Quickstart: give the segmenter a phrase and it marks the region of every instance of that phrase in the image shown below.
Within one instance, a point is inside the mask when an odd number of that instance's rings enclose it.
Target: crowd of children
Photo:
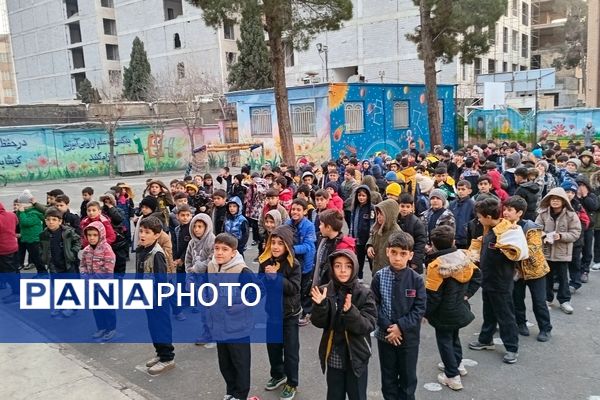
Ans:
[[[378,344],[382,394],[385,399],[414,399],[421,324],[425,317],[433,327],[441,359],[438,381],[456,391],[462,388],[461,376],[466,375],[458,331],[475,319],[468,301],[481,286],[483,323],[477,340],[468,344],[471,350],[494,349],[493,336],[497,328],[506,350],[502,361],[511,365],[518,360],[519,336],[529,336],[525,305],[525,288],[529,286],[540,342],[551,340],[550,312],[555,296],[563,313],[574,313],[571,298],[589,279],[589,271],[600,269],[600,161],[600,144],[584,148],[575,143],[565,148],[542,139],[530,152],[524,143],[490,143],[461,149],[437,148],[429,155],[418,152],[414,144],[393,159],[383,152],[363,162],[346,155],[322,164],[303,162],[295,166],[280,165],[253,172],[247,167],[233,177],[225,167],[214,181],[210,174],[170,181],[169,187],[159,180],[149,180],[137,207],[131,187],[121,182],[94,200],[94,188],[83,187],[80,216],[69,212],[70,199],[58,188],[47,193],[47,204],[37,203],[27,189],[15,201],[13,214],[0,205],[0,266],[4,273],[26,268],[24,255],[39,274],[79,273],[85,278],[123,274],[132,248],[135,252],[135,273],[155,275],[159,282],[169,273],[179,272],[187,284],[212,273],[251,274],[253,269],[264,274],[268,294],[276,273],[283,281],[283,307],[267,308],[271,328],[283,330],[283,343],[267,343],[271,377],[264,390],[275,390],[282,386],[281,399],[294,399],[299,382],[300,327],[311,324],[323,330],[318,356],[327,381],[327,399],[365,399],[372,336]],[[226,400],[248,399],[250,387],[250,345],[243,340],[235,343],[217,343],[219,367],[226,383]],[[147,311],[151,337],[175,319],[184,321],[183,307],[167,304]],[[155,340],[156,356],[146,363],[150,374],[158,374],[175,367],[173,344]],[[113,310],[97,310],[95,340],[111,341],[118,326]],[[11,287],[6,303],[18,301],[18,285],[6,278],[2,283]],[[259,256],[252,260],[243,258],[248,247],[257,246]],[[71,317],[73,310],[51,311],[54,317]],[[202,315],[220,324],[218,314]],[[248,336],[241,331],[234,334],[236,340]]]

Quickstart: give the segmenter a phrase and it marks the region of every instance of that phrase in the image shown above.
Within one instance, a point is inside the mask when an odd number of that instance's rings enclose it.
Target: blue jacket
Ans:
[[[451,202],[449,208],[455,217],[456,229],[456,233],[455,240],[457,245],[467,245],[467,225],[475,216],[475,204],[474,200],[470,198],[458,199]]]
[[[242,205],[241,200],[236,196],[232,196],[227,202],[227,208],[231,202],[238,205],[238,210],[236,215],[231,215],[228,210],[224,226],[224,231],[234,236],[238,239],[238,252],[244,253],[249,236],[249,229],[247,220],[242,214]]]
[[[289,219],[286,223],[287,225],[291,226],[294,231],[294,251],[296,258],[302,267],[302,274],[312,273],[315,262],[316,250],[315,245],[316,241],[316,237],[314,225],[305,216],[299,223],[295,224],[293,220]]]

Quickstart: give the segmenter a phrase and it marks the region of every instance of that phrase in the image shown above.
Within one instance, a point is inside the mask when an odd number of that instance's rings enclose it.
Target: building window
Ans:
[[[183,14],[183,9],[182,0],[163,0],[163,4],[164,16],[166,21],[174,19]]]
[[[495,45],[496,41],[496,30],[495,25],[489,27],[488,32],[489,41],[490,45]]]
[[[101,7],[108,8],[114,8],[114,1],[112,0],[101,0]]]
[[[8,53],[6,53],[2,52],[1,54],[0,52],[0,63],[8,63],[9,61],[8,57]]]
[[[181,42],[180,35],[177,33],[175,33],[174,36],[174,48],[176,49],[180,49],[181,47]]]
[[[443,124],[444,122],[444,101],[438,99],[438,107],[440,119],[440,124]]]
[[[507,72],[508,70],[508,64],[507,62],[503,62],[502,65],[502,72]]]
[[[518,16],[519,1],[517,0],[513,0],[512,9],[512,15],[516,17]]]
[[[119,56],[118,45],[108,44],[106,44],[106,54],[107,60],[117,61],[119,60]]]
[[[185,77],[185,66],[183,62],[179,62],[177,65],[177,73],[178,79],[184,79]]]
[[[393,104],[393,125],[394,129],[403,129],[409,127],[409,101],[395,101]],[[464,70],[464,64],[463,67]]]
[[[474,61],[474,72],[475,76],[480,75],[482,71],[481,70],[481,59],[479,58],[475,58]]]
[[[504,53],[508,53],[509,47],[509,29],[506,27],[504,27],[503,30],[503,51]]]
[[[103,19],[104,34],[107,35],[113,35],[113,36],[117,35],[116,22],[115,20],[111,19]]]
[[[82,38],[81,33],[79,21],[67,25],[69,26],[68,27],[70,40],[70,44],[74,44],[82,42]]]
[[[122,77],[121,70],[109,70],[108,73],[109,79],[109,83],[114,86],[120,86],[122,79]]]
[[[223,23],[224,38],[230,40],[235,40],[235,36],[234,25],[233,21],[229,20],[225,20]]]
[[[271,107],[250,107],[251,123],[251,134],[254,136],[272,136],[272,124]]]
[[[527,70],[527,66],[523,65],[521,65],[520,68],[521,71],[525,71]]]
[[[518,44],[519,42],[518,31],[514,30],[512,32],[512,50],[514,51],[518,51]]]
[[[494,74],[496,71],[496,61],[492,59],[488,59],[488,73],[490,74]]]
[[[2,71],[2,80],[5,81],[11,81],[11,75],[9,71]]]
[[[355,102],[345,103],[345,117],[346,125],[345,123],[347,133],[356,133],[364,131],[364,116],[363,103]]]
[[[528,39],[529,41],[528,35],[524,34],[522,34],[521,41],[521,56],[525,58],[529,57],[528,56]]]
[[[4,95],[7,97],[14,97],[14,92],[12,88],[7,88],[5,89],[4,90]]]
[[[84,54],[83,49],[82,47],[78,47],[70,50],[71,52],[72,59],[73,65],[73,69],[85,68]]]
[[[292,134],[307,135],[311,135],[317,133],[315,128],[316,124],[315,107],[313,103],[306,103],[304,104],[294,104],[290,106],[290,111]]]
[[[534,69],[540,69],[541,67],[541,55],[532,55],[531,60],[531,68]]]
[[[522,5],[522,24],[526,26],[529,25],[529,5],[525,2],[523,0]]]
[[[77,16],[79,11],[78,6],[78,1],[76,0],[66,0],[64,1],[65,5],[65,10],[67,18],[70,18],[74,16]]]

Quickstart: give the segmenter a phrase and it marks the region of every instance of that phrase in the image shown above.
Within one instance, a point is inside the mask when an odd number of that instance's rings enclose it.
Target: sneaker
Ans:
[[[187,318],[183,312],[179,312],[181,313],[174,315],[174,318],[178,321],[183,321],[187,320]]]
[[[92,336],[93,339],[99,339],[104,336],[104,335],[106,331],[103,329],[101,329],[94,333]]]
[[[269,380],[265,386],[265,390],[270,391],[277,389],[279,387],[287,382],[287,377],[283,376],[285,377],[279,378],[272,378]]]
[[[600,271],[600,263],[597,263],[591,266],[591,270],[596,271]]]
[[[513,364],[517,362],[518,354],[519,353],[513,352],[508,352],[504,355],[503,360],[503,362],[509,364]]]
[[[448,378],[445,373],[440,373],[437,378],[439,383],[448,387],[453,390],[457,391],[463,389],[463,385],[462,384],[460,375],[458,375],[452,378]]]
[[[561,304],[560,305],[560,309],[566,314],[572,314],[574,310],[570,303],[568,301]]]
[[[308,314],[299,319],[298,324],[301,327],[306,326],[310,324],[310,314]]]
[[[157,375],[167,371],[174,368],[176,363],[172,360],[164,362],[160,361],[158,362],[148,369],[148,373],[151,375]]]
[[[102,337],[102,341],[109,341],[113,339],[114,338],[116,334],[116,330],[109,330],[111,331],[106,331],[106,332]]]
[[[582,283],[588,283],[589,279],[589,276],[587,272],[583,272],[581,275],[581,279],[580,277]]]
[[[283,389],[280,396],[280,400],[289,400],[294,399],[295,396],[297,391],[296,387],[292,387],[292,386],[286,384]]]
[[[522,336],[529,336],[530,334],[529,330],[526,324],[518,324],[518,333]]]
[[[459,365],[458,369],[460,376],[466,376],[468,373],[462,361],[461,362]],[[439,362],[438,365],[437,364],[439,370],[444,372],[445,370],[445,366],[443,362]]]
[[[484,350],[492,350],[496,349],[494,343],[485,344],[478,341],[474,341],[469,343],[468,346],[471,350],[477,350],[475,351]]]
[[[577,291],[578,289],[572,286],[569,286],[569,291],[571,295],[574,295]]]
[[[160,358],[159,357],[155,357],[149,360],[145,363],[145,366],[149,368],[155,365],[159,362],[160,362]]]
[[[537,341],[542,342],[546,342],[550,340],[551,334],[550,332],[541,331],[538,335],[537,337]]]

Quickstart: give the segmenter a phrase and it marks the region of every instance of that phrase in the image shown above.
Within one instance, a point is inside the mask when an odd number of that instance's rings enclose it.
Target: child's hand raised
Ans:
[[[323,300],[325,300],[327,296],[327,288],[325,287],[322,293],[317,286],[316,288],[316,286],[312,288],[311,293],[312,301],[316,304],[321,304]]]

